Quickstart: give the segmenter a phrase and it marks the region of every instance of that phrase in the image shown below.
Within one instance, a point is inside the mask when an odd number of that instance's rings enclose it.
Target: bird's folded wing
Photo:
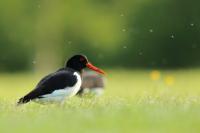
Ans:
[[[44,95],[49,94],[56,90],[63,89],[67,87],[70,87],[75,85],[77,81],[77,77],[70,72],[64,71],[58,71],[49,75],[48,75],[41,80],[36,87],[36,88],[29,93],[25,96],[19,100],[19,103],[24,103],[29,102],[29,101],[37,98],[41,98]]]

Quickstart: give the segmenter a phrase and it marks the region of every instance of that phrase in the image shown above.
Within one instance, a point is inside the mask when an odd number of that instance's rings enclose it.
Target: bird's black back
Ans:
[[[74,75],[73,75],[75,71],[72,69],[68,68],[64,68],[59,70],[54,73],[48,75],[41,80],[37,85],[34,90],[33,90],[25,96],[24,97],[20,99],[18,103],[26,103],[34,99],[38,98],[42,98],[43,95],[49,94],[56,90],[63,89],[67,87],[71,87],[75,85],[77,81],[77,77]]]

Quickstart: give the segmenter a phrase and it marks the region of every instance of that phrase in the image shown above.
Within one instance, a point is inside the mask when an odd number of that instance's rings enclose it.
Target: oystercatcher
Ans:
[[[48,75],[41,80],[37,85],[34,90],[33,90],[29,93],[20,99],[19,98],[18,104],[22,104],[27,103],[31,101],[33,101],[41,103],[57,102],[61,102],[65,100],[65,98],[69,98],[75,95],[80,89],[82,83],[81,74],[83,69],[87,67],[88,68],[97,72],[101,74],[105,74],[106,73],[102,70],[92,65],[88,60],[86,56],[82,55],[75,55],[68,60],[64,68],[62,68],[55,72]]]

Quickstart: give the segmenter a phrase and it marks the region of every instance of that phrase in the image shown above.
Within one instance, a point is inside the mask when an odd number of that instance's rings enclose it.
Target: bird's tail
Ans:
[[[24,97],[22,97],[22,99],[21,97],[17,103],[17,105],[20,105],[28,103],[30,100],[29,100]]]

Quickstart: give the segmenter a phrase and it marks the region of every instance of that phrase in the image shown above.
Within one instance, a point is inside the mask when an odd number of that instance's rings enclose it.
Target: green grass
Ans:
[[[75,97],[66,102],[64,106],[54,105],[42,105],[31,103],[24,106],[15,107],[15,104],[18,98],[31,90],[42,76],[42,74],[38,75],[29,73],[25,74],[0,74],[0,133],[8,132],[11,133],[46,133],[44,132],[53,133],[61,132],[76,133],[128,133],[178,133],[176,132],[185,133],[200,133],[200,127],[199,125],[200,121],[200,70],[187,70],[165,71],[161,71],[161,76],[159,80],[153,81],[150,77],[150,71],[139,71],[107,70],[107,85],[105,95],[99,98],[81,98]],[[165,81],[167,77],[172,77],[174,83],[170,84]]]

